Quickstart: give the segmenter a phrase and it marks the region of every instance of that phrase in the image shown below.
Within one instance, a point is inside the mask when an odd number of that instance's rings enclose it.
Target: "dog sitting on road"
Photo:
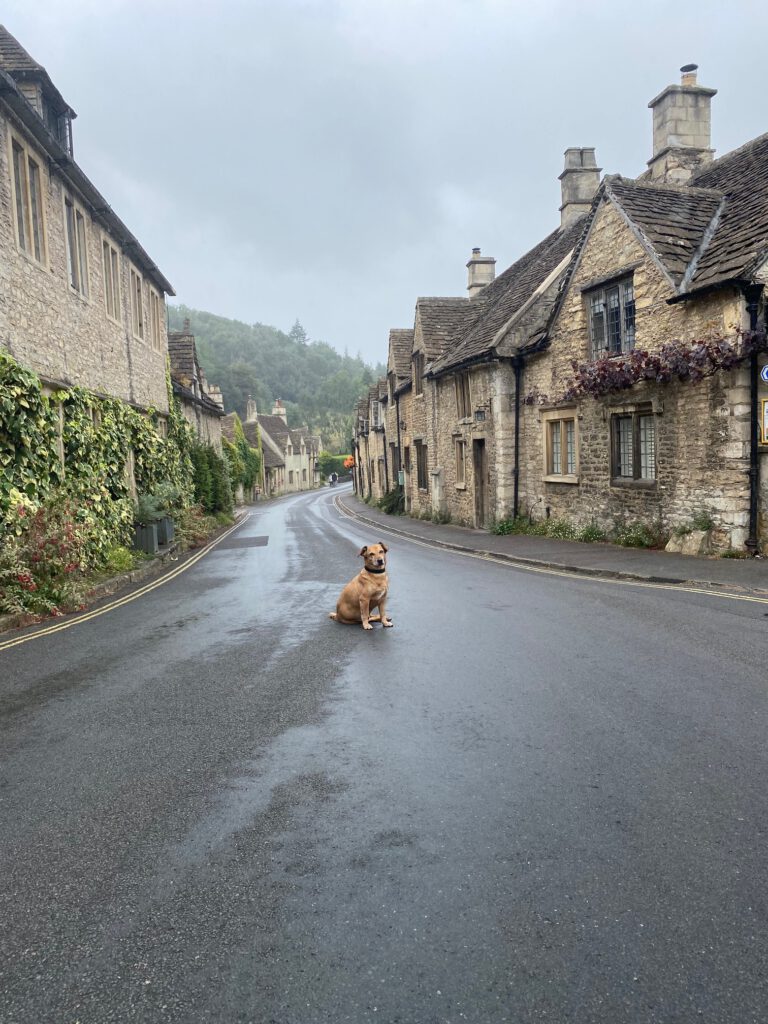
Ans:
[[[387,547],[382,543],[364,546],[359,553],[364,559],[364,567],[344,588],[338,600],[335,612],[329,615],[330,619],[347,624],[361,623],[363,628],[367,630],[374,628],[370,623],[380,621],[383,627],[392,627],[393,623],[386,615],[386,604],[388,589],[388,579],[386,571],[386,559]],[[372,617],[371,611],[377,607],[379,614]]]

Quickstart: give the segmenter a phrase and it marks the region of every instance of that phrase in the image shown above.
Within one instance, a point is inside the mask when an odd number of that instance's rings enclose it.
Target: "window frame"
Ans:
[[[116,324],[123,325],[122,309],[121,262],[121,254],[108,235],[102,234],[102,271],[104,291],[104,301],[107,318]]]
[[[48,268],[48,254],[44,170],[45,162],[12,130],[9,134],[9,171],[12,201],[12,215],[15,227],[15,239],[17,250],[42,269]],[[30,174],[31,167],[35,169],[35,175]],[[17,153],[21,160],[17,164]]]
[[[149,299],[149,334],[151,347],[156,352],[161,353],[163,348],[162,343],[162,318],[161,314],[162,306],[162,300],[158,290],[148,283],[147,288]]]
[[[68,282],[70,290],[84,300],[90,300],[90,264],[88,248],[88,222],[86,213],[80,204],[68,192],[63,193],[65,239]]]
[[[144,305],[144,281],[142,276],[133,265],[129,263],[129,291],[132,335],[137,341],[146,342],[146,327]]]
[[[543,431],[542,439],[543,461],[543,478],[545,482],[572,484],[578,484],[580,472],[578,410],[574,407],[548,410],[540,415]],[[573,444],[569,450],[569,426]],[[555,466],[555,460],[559,460],[559,472]],[[558,444],[554,443],[556,433]]]
[[[426,444],[423,440],[415,439],[413,443],[416,449],[416,464],[417,486],[418,490],[428,492],[429,488],[428,473],[428,449]]]
[[[585,303],[589,332],[589,349],[591,359],[596,360],[601,358],[625,355],[634,349],[636,344],[636,307],[634,293],[634,273],[629,273],[605,282],[598,286],[585,290],[583,294]],[[598,319],[596,313],[598,307],[601,307],[600,338],[597,329]]]
[[[466,490],[467,485],[466,476],[466,451],[467,443],[465,437],[455,437],[454,442],[455,488],[461,490]]]
[[[459,420],[472,419],[472,406],[470,374],[467,370],[456,374],[454,381],[456,400],[457,415]]]
[[[613,410],[610,415],[610,469],[611,485],[623,487],[656,488],[658,479],[656,415],[651,405],[642,405]],[[622,452],[622,429],[620,425],[622,421],[630,423],[630,432],[632,476],[620,472],[627,451]],[[648,451],[643,452],[643,420],[651,424],[653,429],[650,441],[650,453],[653,463],[651,476],[642,476],[643,465],[648,463]]]
[[[415,397],[423,395],[424,354],[421,350],[413,351],[412,358],[413,388]]]

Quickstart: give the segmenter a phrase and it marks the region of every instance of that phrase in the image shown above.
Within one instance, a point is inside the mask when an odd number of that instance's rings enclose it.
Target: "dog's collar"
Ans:
[[[386,572],[386,567],[382,568],[371,568],[367,566],[364,566],[364,571],[374,574],[382,574]]]

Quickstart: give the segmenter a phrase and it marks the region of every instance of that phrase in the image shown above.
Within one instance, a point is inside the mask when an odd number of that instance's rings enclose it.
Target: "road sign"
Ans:
[[[762,380],[768,383],[768,364],[762,367],[760,374]]]

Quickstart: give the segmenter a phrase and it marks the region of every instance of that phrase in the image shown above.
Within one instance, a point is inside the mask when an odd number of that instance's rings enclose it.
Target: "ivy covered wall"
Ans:
[[[165,420],[164,437],[159,434],[159,417],[153,409],[144,414],[117,399],[100,397],[79,387],[48,392],[38,376],[20,365],[6,353],[0,352],[0,526],[5,534],[22,535],[28,514],[62,491],[74,500],[78,518],[89,527],[88,561],[96,565],[110,547],[130,541],[134,518],[133,492],[152,492],[161,484],[170,483],[180,490],[188,504],[193,498],[191,451],[194,443],[193,432],[182,415],[167,380],[170,412]]]

